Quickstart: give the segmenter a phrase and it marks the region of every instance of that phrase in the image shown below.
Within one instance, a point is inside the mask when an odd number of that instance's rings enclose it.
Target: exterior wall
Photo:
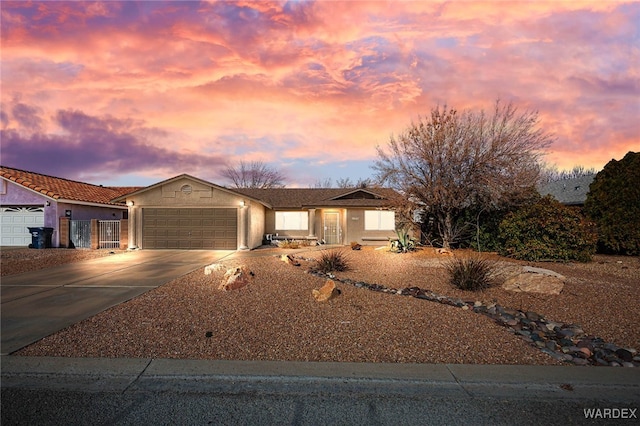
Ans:
[[[255,248],[261,244],[264,231],[264,207],[248,200],[241,195],[213,187],[185,177],[174,181],[170,181],[164,184],[141,193],[127,198],[127,203],[134,203],[129,208],[129,247],[134,248],[142,248],[142,230],[144,225],[142,221],[142,208],[238,208],[238,242],[237,247],[242,247],[243,243],[242,238],[246,237],[247,248]],[[242,229],[242,216],[246,217],[246,230]],[[183,191],[184,186],[190,186],[191,191]],[[243,231],[247,233],[245,237]]]
[[[70,230],[70,219],[67,217],[59,217],[59,241],[58,246],[62,248],[68,248],[70,244],[69,234]]]
[[[5,182],[4,191],[0,191],[0,204],[8,206],[10,205],[23,206],[44,206],[44,226],[53,228],[52,243],[52,247],[68,247],[68,241],[66,241],[64,235],[68,235],[68,228],[62,231],[59,227],[60,223],[60,218],[66,217],[66,211],[71,210],[71,219],[78,220],[88,220],[92,219],[107,220],[118,220],[123,218],[123,214],[126,213],[126,207],[92,206],[59,202],[7,180],[1,179]]]
[[[119,238],[120,244],[120,249],[125,251],[128,247],[128,220],[123,218],[120,222],[120,234]]]
[[[390,239],[397,238],[395,230],[373,231],[369,230],[365,230],[365,209],[347,209],[345,218],[347,232],[346,234],[346,243],[356,242],[362,245],[381,245]]]
[[[249,234],[248,239],[248,246],[252,248],[259,247],[262,243],[263,236],[265,233],[265,212],[266,208],[261,204],[256,202],[249,203],[248,226],[248,230]]]
[[[324,214],[330,212],[335,212],[339,213],[340,233],[340,244],[347,245],[352,242],[356,242],[362,245],[379,245],[384,244],[391,239],[397,237],[395,230],[375,231],[369,231],[365,230],[364,216],[365,209],[358,208],[344,209],[332,208],[334,209],[316,209],[314,221],[314,229],[295,231],[281,230],[275,228],[275,211],[267,209],[265,215],[265,233],[275,235],[277,234],[279,238],[303,239],[313,235],[319,240],[324,239]]]

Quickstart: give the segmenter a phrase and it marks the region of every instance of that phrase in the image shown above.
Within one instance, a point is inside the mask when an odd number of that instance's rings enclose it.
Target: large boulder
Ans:
[[[564,285],[565,277],[553,271],[541,268],[525,266],[520,273],[509,278],[503,283],[502,288],[509,291],[520,292],[528,292],[546,294],[560,294]]]
[[[238,289],[245,286],[250,283],[253,279],[254,274],[245,266],[244,265],[227,270],[218,289],[226,291]]]

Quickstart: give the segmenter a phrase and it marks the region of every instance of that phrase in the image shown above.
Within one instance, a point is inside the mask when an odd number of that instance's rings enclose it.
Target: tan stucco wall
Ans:
[[[324,212],[338,212],[340,215],[341,239],[341,244],[347,245],[352,242],[356,242],[363,245],[384,245],[389,238],[396,238],[395,230],[381,231],[365,231],[364,226],[364,213],[365,209],[359,209],[316,209],[315,218],[315,235],[320,241],[324,236]],[[275,229],[275,211],[271,210],[267,210],[265,214],[265,233],[270,234],[278,234],[279,237],[299,238],[306,237],[310,234],[311,230],[291,231]]]
[[[129,238],[131,246],[141,248],[142,240],[142,208],[190,208],[236,208],[238,212],[238,237],[237,248],[242,246],[240,226],[242,226],[241,213],[242,203],[245,203],[247,211],[247,244],[249,248],[255,248],[261,244],[264,231],[264,206],[243,196],[224,189],[211,186],[185,177],[159,186],[126,199],[127,203],[133,202],[133,206],[129,207]],[[186,193],[181,190],[186,185],[191,185],[191,193]]]

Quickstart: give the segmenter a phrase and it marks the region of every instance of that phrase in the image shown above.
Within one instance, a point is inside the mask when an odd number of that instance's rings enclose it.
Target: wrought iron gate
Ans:
[[[77,248],[91,248],[91,220],[70,220],[70,238],[71,246]]]
[[[104,221],[100,220],[99,223],[99,248],[120,248],[120,221],[116,220],[112,220]]]

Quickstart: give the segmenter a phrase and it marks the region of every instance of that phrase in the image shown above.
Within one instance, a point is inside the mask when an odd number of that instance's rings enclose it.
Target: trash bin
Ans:
[[[32,236],[32,244],[29,245],[29,248],[39,249],[50,248],[52,247],[52,242],[53,228],[47,227],[27,227]]]

